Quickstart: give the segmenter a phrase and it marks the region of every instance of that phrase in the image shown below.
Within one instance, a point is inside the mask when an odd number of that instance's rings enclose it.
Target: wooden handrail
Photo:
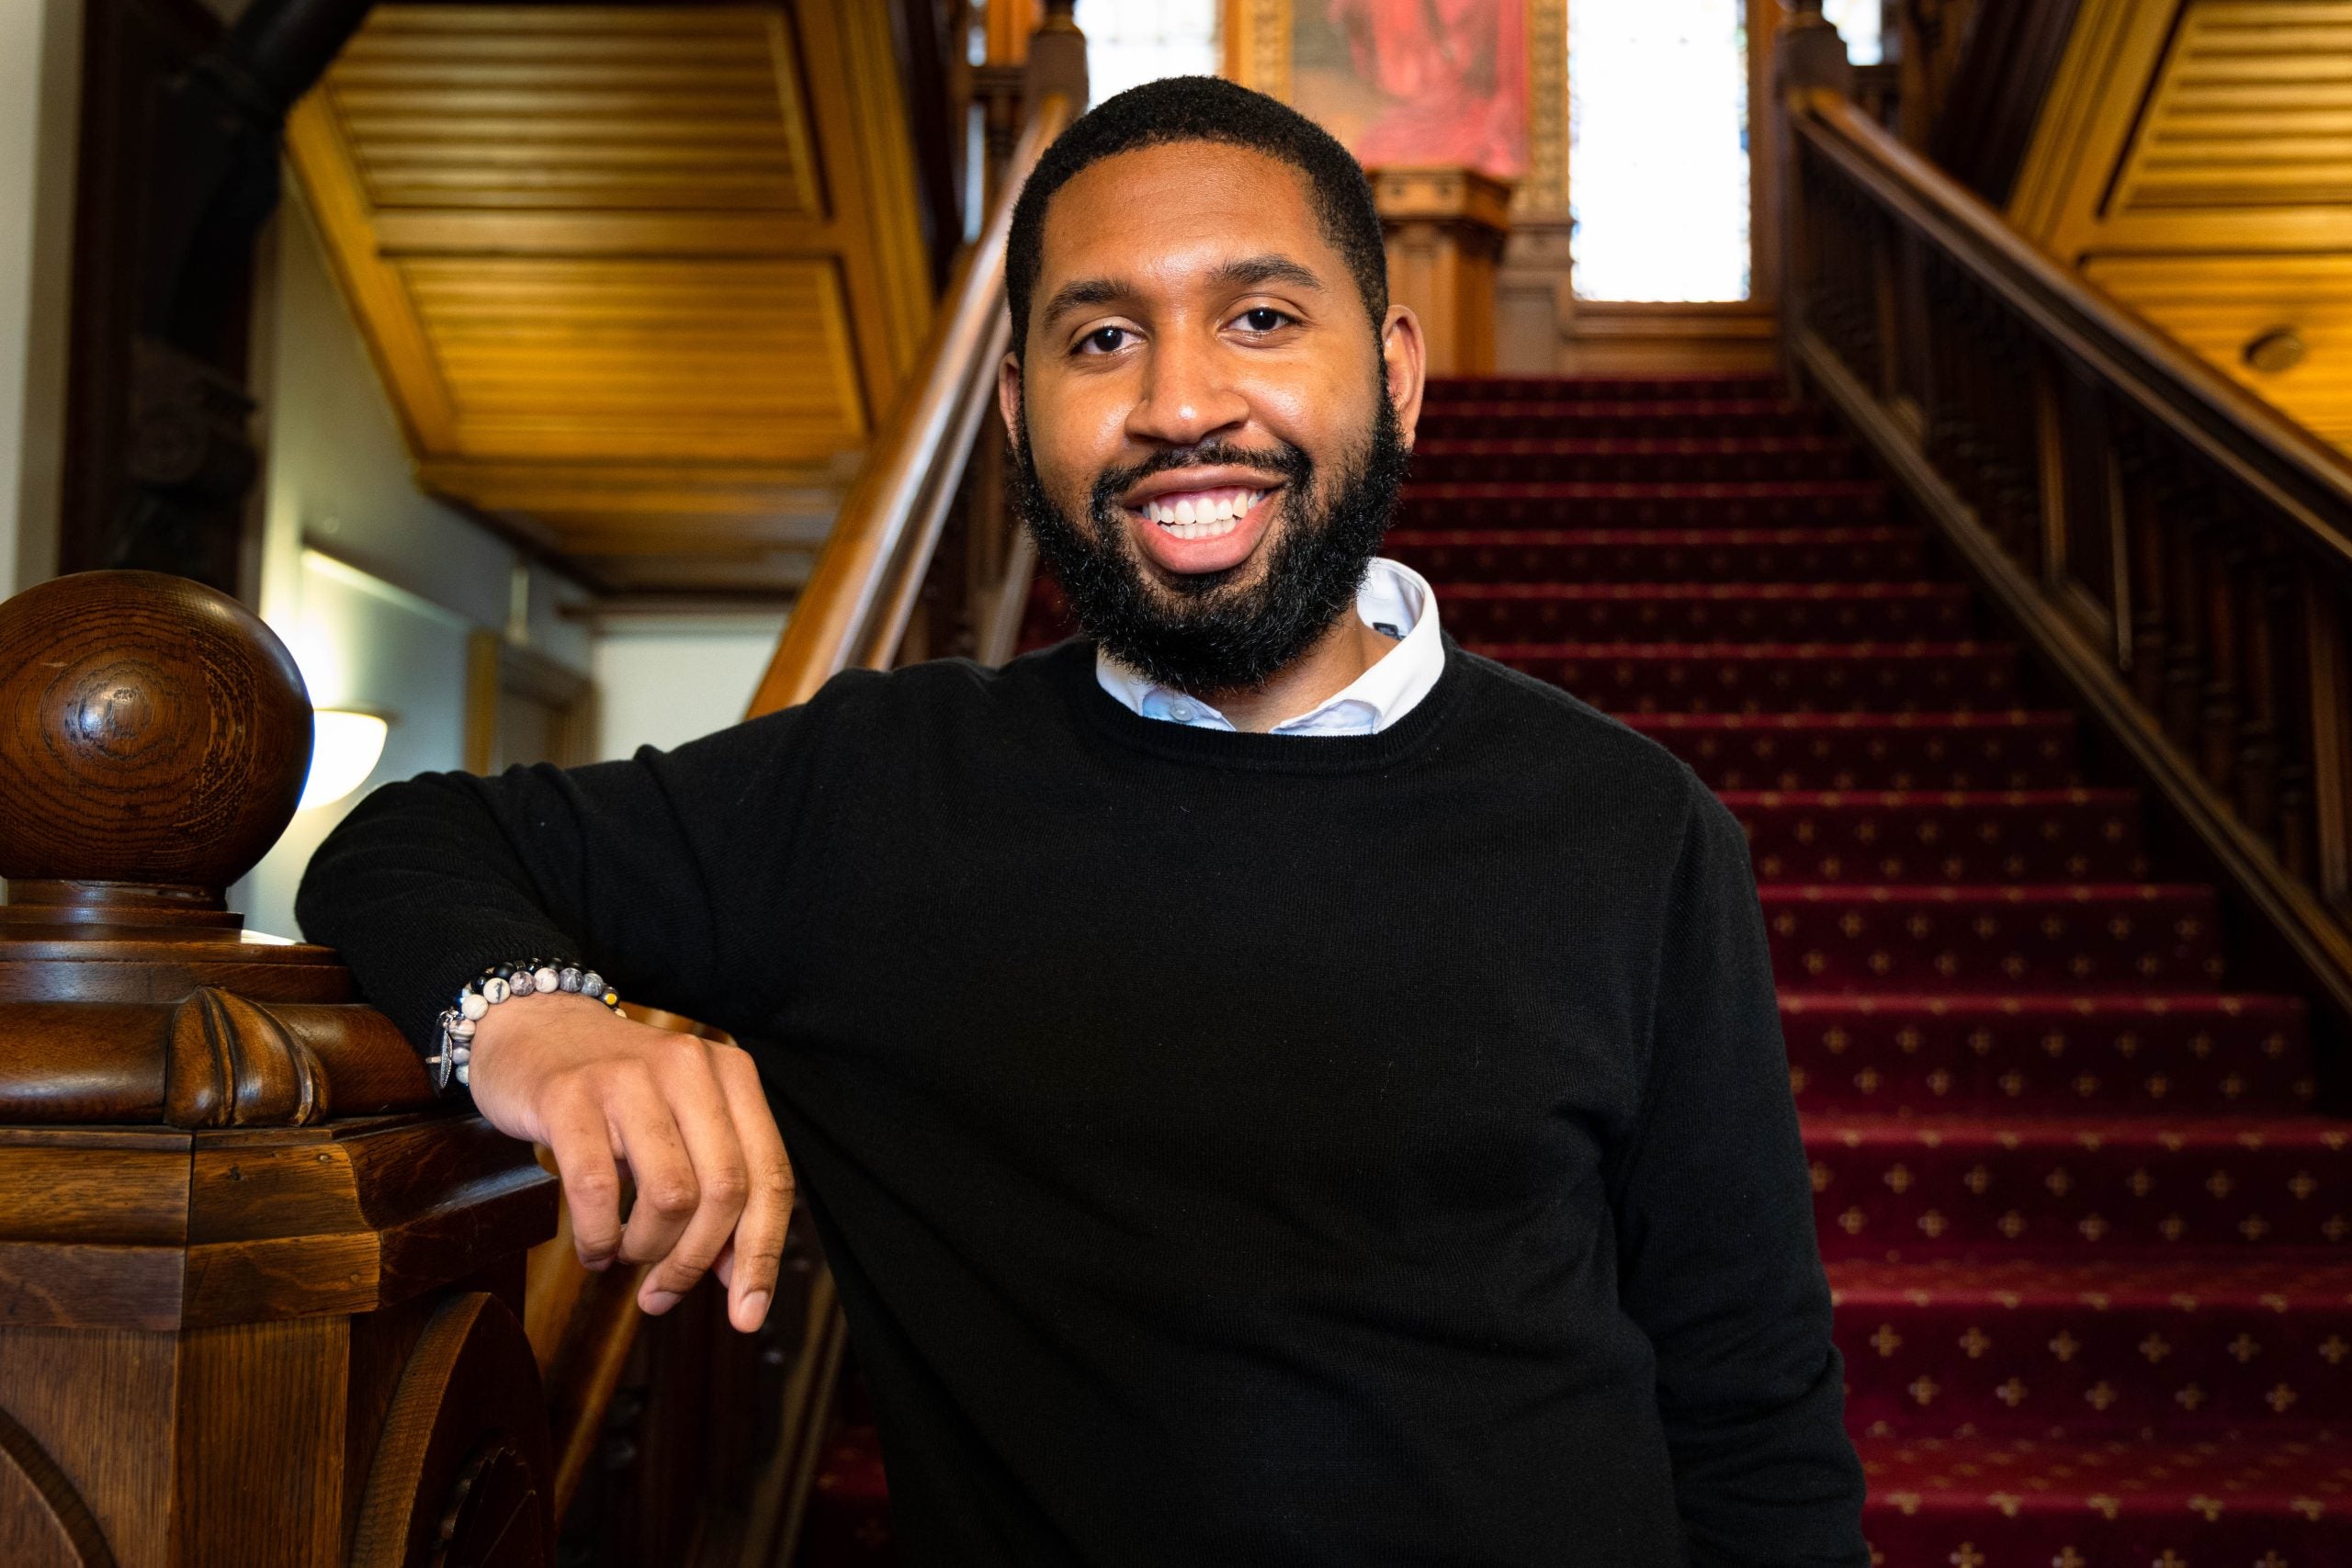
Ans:
[[[2015,231],[1996,209],[1880,128],[1836,89],[1843,51],[1825,47],[1817,0],[1797,0],[1781,40],[1784,347],[1792,370],[1833,403],[2075,700],[2234,891],[2245,928],[2267,935],[2238,946],[2247,972],[2312,995],[2329,1016],[2322,1038],[2352,1034],[2352,462]]]
[[[833,675],[855,662],[887,663],[929,562],[933,544],[992,389],[995,368],[1006,344],[1004,245],[1018,192],[1042,152],[1072,118],[1069,99],[1053,94],[1041,99],[1017,145],[986,230],[959,261],[943,310],[900,399],[847,496],[809,580],[799,596],[751,707],[752,716],[804,703]]]
[[[1966,268],[2015,311],[2161,423],[2275,504],[2303,529],[2313,546],[2352,565],[2352,461],[2209,365],[2113,299],[2031,244],[1987,204],[1904,144],[1838,93],[1815,87],[1792,96],[1791,121],[1799,135],[1892,214],[1933,243],[1946,257]]]

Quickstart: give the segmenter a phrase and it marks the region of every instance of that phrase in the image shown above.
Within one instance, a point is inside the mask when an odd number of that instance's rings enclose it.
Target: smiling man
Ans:
[[[1678,761],[1569,696],[1460,651],[1426,582],[1376,556],[1420,404],[1420,329],[1386,294],[1381,232],[1362,171],[1292,110],[1221,82],[1178,78],[1125,93],[1082,118],[1046,152],[1019,202],[1007,259],[1015,345],[1000,376],[1023,510],[1087,636],[994,671],[955,661],[838,678],[807,705],[628,763],[422,779],[377,792],[318,852],[300,906],[309,933],[344,947],[367,992],[445,1064],[466,1056],[475,1103],[500,1128],[553,1147],[586,1261],[651,1261],[643,1301],[658,1312],[715,1266],[741,1327],[765,1313],[797,1165],[878,1408],[901,1554],[909,1564],[1860,1564],[1860,1494],[1756,897],[1738,826]],[[741,1049],[644,1029],[606,1010],[592,964],[623,993],[725,1027]],[[616,1200],[623,1164],[640,1194],[624,1228]]]

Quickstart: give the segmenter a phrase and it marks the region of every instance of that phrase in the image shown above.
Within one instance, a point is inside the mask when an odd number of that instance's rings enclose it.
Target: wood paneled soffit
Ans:
[[[2030,238],[2303,425],[2352,451],[2352,0],[2086,0],[2011,199],[2010,217]]]
[[[590,579],[612,590],[780,591],[797,585],[855,462],[916,355],[932,310],[908,124],[888,8],[854,0],[734,6],[381,6],[288,125],[288,149],[430,489],[543,536]]]

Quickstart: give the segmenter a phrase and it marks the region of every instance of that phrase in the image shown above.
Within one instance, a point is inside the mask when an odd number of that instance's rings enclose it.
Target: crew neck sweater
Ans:
[[[1092,646],[1074,641],[990,671],[958,660],[837,678],[805,705],[624,762],[420,778],[371,795],[317,852],[298,903],[307,934],[342,948],[365,994],[423,1045],[446,998],[488,962],[559,953],[596,964],[623,995],[725,1028],[756,1058],[838,1287],[878,1418],[899,1551],[910,1566],[1862,1564],[1860,1469],[1841,1426],[1841,1377],[1747,844],[1730,814],[1668,753],[1562,693],[1453,647],[1429,696],[1380,733],[1306,739],[1178,727],[1129,713],[1097,685]]]

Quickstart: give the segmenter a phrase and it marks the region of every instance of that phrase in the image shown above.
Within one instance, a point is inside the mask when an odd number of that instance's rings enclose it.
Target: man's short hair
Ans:
[[[1312,206],[1326,236],[1345,261],[1377,333],[1385,320],[1389,301],[1383,231],[1369,184],[1359,163],[1340,143],[1309,118],[1272,98],[1216,77],[1181,76],[1156,80],[1114,96],[1075,120],[1045,152],[1018,198],[1007,241],[1006,276],[1015,355],[1023,348],[1041,264],[1045,219],[1054,194],[1084,168],[1118,153],[1181,141],[1206,141],[1250,149],[1289,164],[1306,176]]]

